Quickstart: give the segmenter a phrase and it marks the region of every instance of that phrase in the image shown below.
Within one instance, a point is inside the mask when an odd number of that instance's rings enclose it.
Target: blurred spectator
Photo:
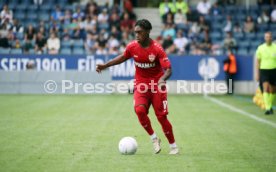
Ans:
[[[204,33],[204,37],[200,42],[198,45],[199,50],[201,50],[201,54],[209,54],[211,51],[212,46],[212,42],[209,36],[209,34],[206,30]]]
[[[225,49],[235,49],[236,47],[236,40],[233,38],[231,33],[229,31],[226,35],[226,36],[223,42],[223,45]]]
[[[101,34],[99,34],[99,36],[97,40],[96,41],[96,47],[97,49],[101,47],[105,49],[106,47],[107,39],[105,39],[105,37],[103,33]]]
[[[92,33],[88,32],[87,35],[86,40],[84,45],[87,53],[90,54],[94,53],[95,51],[96,37],[93,36]]]
[[[131,0],[124,0],[124,9],[129,13],[133,13],[133,8]]]
[[[64,14],[61,10],[59,6],[60,5],[56,5],[55,9],[51,14],[51,20],[54,21],[59,21],[64,20]]]
[[[38,32],[36,36],[35,45],[35,50],[36,54],[42,54],[46,52],[47,44],[46,44],[47,42],[43,35],[41,34],[43,33]]]
[[[262,13],[257,19],[258,24],[267,23],[269,23],[270,19],[268,14],[267,11],[263,11]]]
[[[111,29],[110,35],[111,34],[112,36],[113,34],[115,38],[119,40],[121,40],[121,34],[118,30],[116,26],[112,26]]]
[[[247,16],[246,21],[244,23],[244,29],[243,27],[244,32],[248,33],[253,32],[254,32],[255,28],[255,25],[253,20],[251,16]]]
[[[107,55],[108,53],[105,47],[99,46],[101,47],[98,47],[95,54],[98,55]]]
[[[122,32],[122,34],[121,43],[126,45],[132,41],[134,39],[132,35],[130,34],[127,33],[129,32]]]
[[[236,0],[219,0],[217,1],[220,6],[234,5],[236,4]]]
[[[65,13],[63,23],[65,25],[69,25],[70,24],[72,19],[72,15],[70,10],[66,10]]]
[[[91,19],[88,15],[87,17],[86,15],[85,20],[81,21],[79,24],[80,29],[82,29],[87,32],[92,29],[93,24]]]
[[[204,16],[200,16],[199,19],[198,26],[200,30],[200,32],[207,31],[209,31],[209,27],[210,29],[209,25],[210,24],[206,21]]]
[[[183,15],[187,15],[185,14],[189,11],[189,7],[187,3],[185,2],[187,1],[181,0],[177,0],[175,3],[176,11],[180,10]]]
[[[109,20],[109,22],[111,29],[114,25],[116,28],[120,28],[120,19],[119,15],[115,12],[113,12],[110,17]]]
[[[274,9],[271,13],[271,22],[274,22],[275,24],[276,20],[276,8],[274,8]]]
[[[94,15],[98,15],[98,7],[96,3],[94,2],[92,3],[88,3],[86,6],[85,11],[85,15],[91,17],[89,18],[93,18]]]
[[[165,25],[165,27],[163,31],[162,36],[164,38],[168,38],[166,37],[170,36],[172,40],[175,39],[176,35],[176,32],[172,24],[169,24]]]
[[[0,33],[0,47],[5,48],[9,48],[10,47],[8,39],[6,36],[2,36],[4,35]]]
[[[130,32],[133,28],[135,24],[135,22],[129,18],[129,15],[126,11],[123,15],[124,19],[120,22],[120,25],[121,31],[126,32]]]
[[[237,21],[234,25],[233,29],[233,33],[242,33],[243,31],[239,23]]]
[[[217,2],[215,2],[211,8],[210,13],[211,15],[216,16],[223,14],[222,13],[221,9],[219,7]]]
[[[197,22],[198,20],[198,16],[199,16],[197,12],[198,11],[191,10],[189,9],[186,15],[187,17],[188,22]]]
[[[1,31],[3,35],[7,35],[9,30],[13,29],[12,28],[12,24],[8,22],[10,21],[6,20],[0,25],[0,33]]]
[[[43,0],[33,0],[34,4],[39,5],[41,5],[43,2]]]
[[[21,42],[18,40],[20,39],[16,39],[12,47],[13,48],[17,49],[21,49],[22,47]]]
[[[164,0],[164,2],[161,2],[159,6],[159,12],[161,17],[164,18],[163,16],[169,12],[170,11],[173,13],[177,12],[176,11],[174,4],[171,2],[168,1],[170,0]]]
[[[164,19],[163,23],[165,24],[169,24],[173,25],[174,23],[174,15],[170,10],[168,13],[164,15]]]
[[[81,7],[79,6],[77,6],[75,11],[72,16],[73,19],[78,19],[79,18],[83,19],[85,15],[81,10]]]
[[[116,35],[111,35],[107,43],[108,49],[113,49],[114,47],[118,48],[120,44],[118,40],[115,36]]]
[[[107,9],[103,9],[102,11],[103,12],[99,14],[98,19],[98,24],[100,25],[98,25],[100,29],[108,29],[109,25],[108,23],[109,19],[108,12],[107,14]]]
[[[50,35],[50,39],[49,37],[47,41],[47,45],[48,53],[51,54],[58,54],[60,49],[60,39],[57,37],[55,32],[52,32]]]
[[[201,15],[205,15],[209,14],[209,12],[211,8],[211,2],[210,4],[209,0],[204,0],[200,1],[197,5],[197,9],[198,13],[203,14]]]
[[[233,28],[232,19],[233,18],[229,15],[227,15],[225,24],[224,29],[223,27],[224,32],[231,32]]]
[[[24,33],[24,28],[17,19],[14,19],[13,22],[12,29],[14,34],[19,33]]]
[[[162,46],[166,52],[166,53],[171,54],[169,53],[174,53],[174,49],[175,51],[173,44],[173,40],[171,36],[172,35],[166,35],[166,37],[163,37],[164,39]]]
[[[189,33],[189,37],[193,37],[198,35],[200,31],[200,28],[197,22],[193,22],[190,28]]]
[[[186,48],[189,43],[189,42],[188,38],[187,38],[183,36],[183,32],[182,30],[178,30],[177,34],[177,38],[175,39],[173,43],[174,43],[176,51],[178,54],[182,54],[184,53]]]
[[[260,6],[265,5],[274,5],[274,0],[257,0],[257,4]]]
[[[28,27],[25,32],[25,36],[24,40],[27,41],[25,40],[34,41],[36,36],[36,31],[32,24],[29,24]]]
[[[174,23],[177,25],[184,25],[188,24],[187,21],[187,19],[186,14],[182,13],[180,8],[179,10],[178,8],[178,10],[174,17]]]
[[[0,14],[1,24],[7,20],[8,22],[12,22],[13,18],[13,12],[10,10],[9,9],[8,5],[5,4],[3,7],[3,9]]]
[[[68,29],[69,33],[71,38],[74,38],[79,39],[80,37],[80,29],[77,19],[74,18],[70,24],[65,27],[65,29]]]
[[[69,31],[66,27],[61,34],[61,39],[64,41],[70,41],[71,39]]]

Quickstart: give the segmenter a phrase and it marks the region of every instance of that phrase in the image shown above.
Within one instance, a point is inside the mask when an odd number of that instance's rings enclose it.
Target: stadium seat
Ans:
[[[72,53],[70,48],[62,48],[60,52],[60,54],[67,55],[71,55],[71,53]]]
[[[10,52],[10,48],[4,48],[0,47],[0,54],[9,54]]]
[[[73,47],[74,48],[83,48],[84,44],[83,40],[79,39],[78,40],[74,40],[73,45],[72,43]]]
[[[250,48],[248,54],[251,55],[255,55],[256,51],[256,49],[254,48]]]
[[[22,49],[11,49],[10,53],[13,54],[22,54]]]
[[[244,39],[244,34],[240,32],[241,33],[234,33],[233,37],[238,41],[240,41]]]
[[[20,21],[25,20],[25,12],[19,11],[14,14],[14,18],[18,19]]]
[[[50,16],[49,13],[45,12],[43,12],[39,14],[38,18],[39,20],[48,21],[50,20]]]
[[[210,37],[212,41],[215,40],[221,40],[221,33],[219,32],[211,32],[210,35]]]
[[[267,31],[269,28],[269,24],[265,23],[261,24],[258,24],[257,27],[258,31]]]
[[[32,20],[36,21],[38,18],[38,16],[33,12],[35,11],[28,11],[26,15],[26,19],[31,20]]]
[[[240,55],[248,55],[248,50],[244,48],[240,49],[238,51],[239,56]]]
[[[247,33],[246,32],[245,37],[247,40],[252,40],[250,41],[254,40],[256,36],[255,33]]]
[[[242,49],[248,49],[250,46],[250,41],[248,40],[244,40],[246,41],[242,41],[238,42],[238,47]]]
[[[61,47],[64,48],[71,48],[72,44],[71,41],[62,41],[61,43]]]
[[[28,13],[30,11],[35,11],[35,13],[38,9],[38,6],[36,5],[29,5],[28,7],[27,5],[27,9]]]
[[[276,32],[276,23],[271,23],[273,24],[270,24],[269,30],[272,31]]]
[[[251,42],[251,47],[250,45],[251,49],[255,49],[256,51],[257,47],[263,42],[258,41],[260,40],[256,40]]]
[[[23,3],[24,4],[17,4],[17,7],[16,5],[15,10],[22,10],[23,11],[24,9],[24,12],[27,8],[27,4]]]
[[[15,36],[16,36],[17,39],[22,40],[24,39],[24,33],[17,32]]]
[[[52,8],[53,6],[50,4],[45,4],[41,6],[40,7],[41,10],[49,12]]]
[[[80,48],[73,48],[72,54],[78,55],[83,54],[84,54],[84,49]]]

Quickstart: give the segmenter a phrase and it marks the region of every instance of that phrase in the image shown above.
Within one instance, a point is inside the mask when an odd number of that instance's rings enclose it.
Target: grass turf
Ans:
[[[169,118],[173,125],[177,143],[180,148],[181,154],[177,156],[168,156],[168,144],[156,119],[152,110],[149,115],[156,133],[162,140],[162,150],[160,154],[154,155],[149,137],[139,124],[132,106],[132,95],[93,95],[89,96],[43,95],[0,95],[0,171],[70,171],[74,172],[93,171],[110,171],[114,172],[129,171],[162,171],[166,172],[189,171],[243,171],[276,171],[276,129],[247,117],[231,111],[209,101],[201,96],[169,96]],[[263,112],[250,102],[237,97],[218,96],[217,99],[276,123],[276,115],[264,116]],[[120,155],[118,151],[118,141],[125,136],[131,136],[135,137],[139,145],[137,154],[130,156]]]

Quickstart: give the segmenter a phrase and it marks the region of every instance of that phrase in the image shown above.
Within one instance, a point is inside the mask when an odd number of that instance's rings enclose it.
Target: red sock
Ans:
[[[143,106],[136,106],[135,109],[135,111],[138,117],[140,123],[150,136],[151,135],[154,133],[154,132],[151,125],[150,119],[148,118],[146,108]]]
[[[159,122],[161,125],[164,133],[170,144],[174,143],[175,141],[173,132],[171,123],[169,121],[167,118],[167,116],[161,115],[163,116],[159,116],[157,117]]]

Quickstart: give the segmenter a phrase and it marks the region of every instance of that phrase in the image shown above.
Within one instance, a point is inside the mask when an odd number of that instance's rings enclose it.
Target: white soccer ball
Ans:
[[[121,139],[119,143],[119,150],[121,154],[127,155],[131,155],[136,153],[138,145],[136,140],[132,137],[125,137]]]

